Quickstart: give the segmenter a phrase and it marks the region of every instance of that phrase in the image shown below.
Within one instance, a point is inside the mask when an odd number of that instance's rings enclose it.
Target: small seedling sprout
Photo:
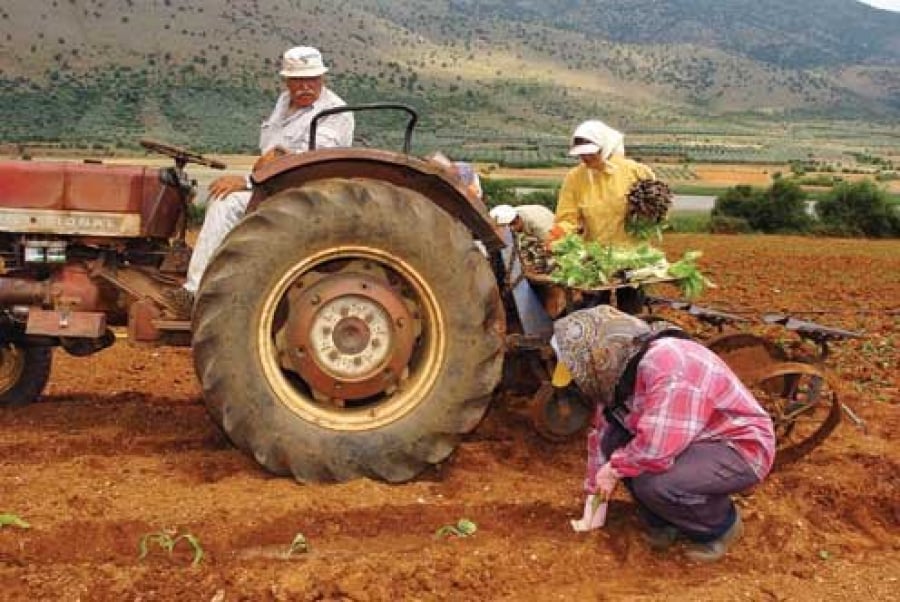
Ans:
[[[30,524],[22,519],[17,514],[8,514],[4,513],[0,515],[0,528],[7,526],[15,527],[23,529],[30,529]]]
[[[311,550],[307,539],[302,532],[298,532],[294,537],[287,552],[287,556],[290,557],[294,554],[299,553],[307,553]]]
[[[139,542],[139,559],[142,560],[148,555],[150,545],[154,544],[164,550],[170,555],[173,553],[175,547],[180,540],[185,540],[193,549],[194,553],[192,562],[192,566],[198,566],[204,557],[204,552],[198,540],[193,534],[187,533],[179,535],[177,529],[164,529],[154,533],[149,533],[142,536]]]
[[[438,538],[444,537],[452,535],[458,537],[468,537],[474,534],[477,530],[477,524],[467,518],[462,518],[454,525],[446,525],[438,529],[435,533],[435,537]]]

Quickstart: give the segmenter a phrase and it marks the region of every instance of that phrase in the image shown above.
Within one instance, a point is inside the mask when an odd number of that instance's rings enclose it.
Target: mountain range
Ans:
[[[330,65],[329,84],[351,104],[378,100],[406,102],[421,111],[424,136],[470,138],[563,135],[582,118],[598,116],[628,128],[688,128],[711,121],[732,122],[760,119],[846,118],[895,123],[900,115],[900,13],[875,9],[854,0],[542,0],[122,0],[7,0],[0,9],[0,142],[53,141],[72,146],[121,145],[146,134],[208,150],[253,151],[260,119],[269,111],[279,86],[277,71],[281,52],[292,45],[317,45]],[[372,136],[393,125],[391,118],[376,118]]]

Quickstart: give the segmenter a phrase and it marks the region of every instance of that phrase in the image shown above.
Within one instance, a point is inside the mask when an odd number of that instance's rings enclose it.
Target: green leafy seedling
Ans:
[[[194,554],[191,564],[195,566],[199,565],[204,556],[204,552],[198,540],[193,534],[187,533],[179,535],[177,530],[166,529],[153,533],[148,533],[141,537],[139,544],[139,559],[142,560],[148,555],[150,545],[156,545],[171,555],[180,540],[185,540],[192,547]]]
[[[477,525],[472,521],[463,517],[454,525],[446,525],[436,530],[435,535],[436,538],[446,537],[452,535],[458,537],[468,537],[473,535],[477,530]]]
[[[0,514],[0,528],[7,526],[15,527],[23,529],[30,529],[30,524],[15,514]]]
[[[306,553],[310,552],[310,547],[307,539],[302,532],[298,532],[294,537],[287,552],[287,556],[290,557],[294,554],[301,553]]]

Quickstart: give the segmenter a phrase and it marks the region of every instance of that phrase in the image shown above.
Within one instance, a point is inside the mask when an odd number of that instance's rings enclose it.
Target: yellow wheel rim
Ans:
[[[447,341],[445,318],[433,290],[416,269],[403,260],[380,249],[362,246],[342,246],[321,251],[292,265],[265,294],[258,317],[257,343],[265,376],[276,395],[288,409],[306,421],[337,431],[361,431],[375,429],[399,420],[417,406],[435,386],[445,358]],[[422,322],[422,331],[417,341],[415,356],[408,366],[408,376],[394,391],[380,395],[361,405],[352,407],[339,407],[318,400],[290,381],[279,363],[279,350],[273,333],[276,310],[290,287],[305,275],[330,262],[335,261],[366,261],[375,263],[400,277],[407,289],[411,290]]]
[[[20,348],[11,344],[4,344],[0,346],[0,395],[4,394],[11,390],[20,380],[25,366],[25,352]]]

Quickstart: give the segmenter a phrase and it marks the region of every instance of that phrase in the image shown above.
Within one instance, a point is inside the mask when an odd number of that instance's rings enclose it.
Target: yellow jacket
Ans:
[[[605,244],[614,243],[626,243],[630,240],[625,231],[626,197],[632,185],[639,180],[656,178],[651,169],[647,166],[627,158],[623,155],[613,155],[606,163],[603,170],[595,170],[581,164],[569,171],[564,180],[559,195],[554,221],[568,233],[576,231],[580,224],[584,227],[583,236],[585,240],[594,240]]]

